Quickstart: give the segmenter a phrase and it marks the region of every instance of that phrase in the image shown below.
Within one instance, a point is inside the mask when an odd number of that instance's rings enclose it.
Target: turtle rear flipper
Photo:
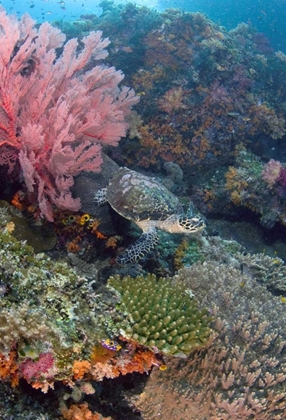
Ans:
[[[135,263],[139,261],[153,249],[155,248],[159,241],[159,237],[157,231],[155,231],[144,233],[128,248],[116,258],[116,262],[120,264]]]

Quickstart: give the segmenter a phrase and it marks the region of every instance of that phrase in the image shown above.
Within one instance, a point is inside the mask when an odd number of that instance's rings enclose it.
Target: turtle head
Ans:
[[[181,228],[187,233],[193,233],[203,229],[206,227],[205,221],[198,215],[195,215],[191,217],[185,216],[183,215],[178,217],[178,222]]]

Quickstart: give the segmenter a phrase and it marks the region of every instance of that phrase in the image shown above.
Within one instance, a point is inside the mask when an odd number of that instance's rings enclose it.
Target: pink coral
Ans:
[[[40,379],[41,375],[43,374],[47,374],[49,370],[53,368],[54,366],[54,358],[52,354],[50,353],[42,353],[37,361],[31,360],[33,359],[28,359],[21,363],[20,366],[20,370],[21,372],[23,377],[29,382],[32,380]]]
[[[160,109],[169,114],[171,114],[175,111],[177,111],[181,109],[186,109],[186,107],[183,103],[184,96],[185,94],[184,90],[180,87],[176,87],[169,90],[158,100],[158,104],[159,108]]]
[[[262,176],[263,180],[267,183],[269,187],[271,187],[276,183],[279,178],[282,166],[281,162],[271,159],[267,164],[266,163],[262,172]]]
[[[33,21],[27,14],[19,20],[8,15],[0,8],[1,41],[0,46],[0,164],[7,164],[10,172],[18,158],[29,195],[38,203],[41,213],[49,220],[53,221],[52,206],[78,211],[81,202],[71,197],[70,188],[73,184],[73,177],[84,170],[99,172],[101,163],[101,145],[116,145],[122,136],[126,134],[127,124],[124,117],[130,112],[130,107],[138,101],[133,91],[125,87],[120,89],[118,85],[123,78],[123,74],[112,67],[97,65],[87,72],[87,67],[96,60],[100,60],[108,56],[105,48],[109,43],[109,39],[102,39],[100,31],[91,33],[82,39],[83,48],[78,52],[79,46],[76,39],[69,40],[64,46],[61,56],[57,56],[56,49],[64,45],[65,35],[45,21],[37,30]]]

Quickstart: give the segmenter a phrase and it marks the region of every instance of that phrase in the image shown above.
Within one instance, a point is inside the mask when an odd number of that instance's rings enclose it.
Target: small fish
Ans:
[[[132,53],[133,51],[131,47],[125,46],[127,47],[123,47],[122,46],[121,51],[128,53]]]
[[[101,340],[101,345],[109,350],[116,351],[118,351],[123,347],[115,341],[112,340],[108,338],[108,339]]]
[[[217,68],[218,71],[225,71],[226,69],[226,68],[218,64],[216,68]]]
[[[237,112],[228,112],[227,115],[233,117],[240,117],[241,115]]]

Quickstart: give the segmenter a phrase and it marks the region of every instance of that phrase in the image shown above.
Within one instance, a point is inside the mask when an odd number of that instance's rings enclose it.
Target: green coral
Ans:
[[[152,349],[157,349],[165,355],[184,356],[207,342],[210,332],[209,324],[211,319],[206,309],[199,310],[197,301],[180,285],[173,285],[171,279],[162,278],[156,279],[156,276],[149,274],[145,277],[141,276],[134,278],[127,276],[121,280],[120,276],[111,277],[107,284],[119,293],[121,298],[117,308],[127,316],[128,324],[121,331],[122,335]]]

